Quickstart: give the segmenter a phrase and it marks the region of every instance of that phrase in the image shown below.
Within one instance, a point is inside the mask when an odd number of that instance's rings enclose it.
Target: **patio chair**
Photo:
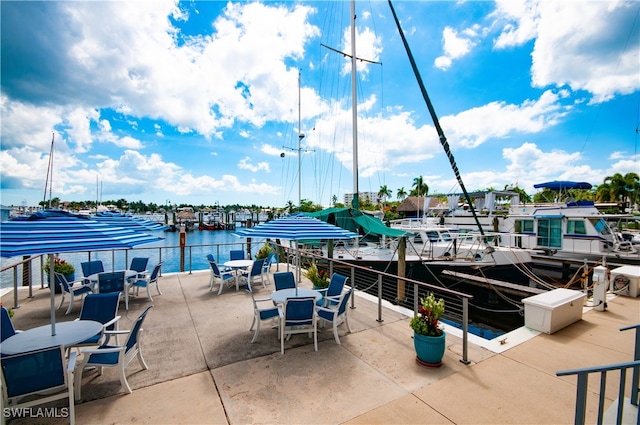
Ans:
[[[293,334],[306,333],[308,334],[313,333],[315,351],[317,351],[317,317],[315,301],[315,297],[309,297],[307,298],[290,298],[286,299],[283,305],[279,308],[280,324],[281,354],[284,354],[284,344],[285,338]]]
[[[263,264],[262,270],[263,278],[262,276],[263,281],[268,283],[269,281],[269,275],[271,268],[272,263],[277,263],[277,256],[276,254],[272,252],[273,253],[269,253],[265,260]]]
[[[254,309],[254,316],[252,324],[249,330],[252,331],[255,325],[256,327],[251,343],[253,343],[257,340],[260,330],[260,323],[263,321],[272,320],[280,317],[278,307],[275,306],[270,298],[255,298],[250,282],[247,285],[247,289],[252,298]]]
[[[324,289],[319,289],[317,290],[323,294],[323,299],[317,302],[318,305],[326,307],[333,306],[337,305],[346,283],[349,278],[346,276],[336,273],[334,273],[331,278],[328,287]]]
[[[245,259],[244,252],[243,250],[230,250],[230,260],[241,260]]]
[[[62,399],[68,398],[70,424],[75,424],[74,385],[74,372],[76,361],[76,352],[70,353],[68,361],[65,356],[65,349],[61,346],[56,346],[14,355],[3,356],[1,361],[3,402],[2,423],[6,422],[6,415],[39,405]]]
[[[79,363],[75,378],[75,400],[81,400],[81,389],[82,375],[85,368],[92,367],[98,367],[101,376],[104,367],[118,367],[120,380],[121,384],[128,393],[133,393],[127,381],[125,372],[126,368],[133,359],[137,358],[139,363],[144,370],[149,369],[143,357],[140,343],[142,331],[142,325],[148,312],[154,306],[149,306],[140,314],[131,330],[127,331],[114,331],[108,333],[128,334],[125,344],[112,346],[108,345],[103,345],[95,349],[82,349],[83,359]]]
[[[341,345],[338,333],[338,326],[345,322],[348,332],[352,333],[348,320],[348,307],[347,309],[348,301],[353,289],[348,289],[346,292],[342,293],[338,299],[338,304],[332,307],[317,307],[316,311],[317,311],[318,318],[323,320],[323,324],[330,321],[333,325],[333,331],[335,340],[338,345]]]
[[[265,259],[259,259],[254,261],[250,270],[248,271],[242,271],[242,278],[249,284],[253,284],[259,278],[264,288],[266,288],[266,285],[264,281],[262,272]]]
[[[213,288],[215,281],[218,280],[220,285],[218,292],[218,295],[220,295],[222,291],[225,282],[231,279],[235,279],[235,275],[233,271],[221,271],[218,266],[215,262],[209,262],[211,270],[211,276],[209,284],[209,290],[210,292]]]
[[[80,315],[76,320],[90,320],[99,322],[103,324],[103,328],[101,332],[83,341],[71,346],[77,348],[81,347],[101,345],[107,343],[111,334],[105,332],[118,330],[118,322],[121,317],[117,315],[121,294],[118,292],[108,293],[88,294],[84,300]]]
[[[12,322],[11,318],[7,309],[3,305],[0,309],[0,342],[14,335],[20,331],[16,330]]]
[[[69,314],[72,310],[75,297],[78,296],[82,297],[89,293],[93,293],[93,285],[85,283],[84,279],[82,280],[69,283],[65,277],[62,273],[55,272],[55,279],[60,283],[61,289],[61,300],[58,309],[62,307],[67,293],[69,295],[70,299],[68,308],[65,314]],[[77,282],[79,285],[74,286]]]
[[[94,261],[81,262],[81,266],[84,278],[88,278],[91,275],[104,272],[104,268],[102,260],[92,260]],[[85,279],[85,283],[89,283],[88,279]]]
[[[129,269],[138,272],[137,278],[144,278],[147,273],[147,267],[149,258],[143,257],[133,257]]]
[[[117,272],[107,272],[98,274],[98,293],[108,293],[117,292],[124,295],[125,301],[127,301],[127,296],[125,292],[125,271],[119,271]],[[126,308],[128,311],[128,305],[126,302]],[[120,299],[122,300],[122,296]]]
[[[286,272],[279,272],[273,274],[275,290],[285,289],[290,288],[295,288],[296,286],[295,278],[293,272],[290,271]]]
[[[160,289],[158,280],[160,276],[159,274],[161,269],[162,263],[158,263],[153,269],[150,275],[142,278],[138,278],[125,284],[127,285],[125,304],[128,310],[128,300],[130,291],[134,289],[135,291],[135,295],[138,296],[140,288],[146,288],[147,296],[149,301],[153,302],[153,299],[151,295],[150,288],[155,285],[158,295],[163,295]]]

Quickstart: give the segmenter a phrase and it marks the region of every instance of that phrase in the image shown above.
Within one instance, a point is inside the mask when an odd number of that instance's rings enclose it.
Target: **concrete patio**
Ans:
[[[377,304],[357,293],[354,309],[349,311],[351,334],[342,326],[340,332],[341,345],[337,345],[329,328],[320,333],[317,353],[306,335],[295,335],[287,342],[282,356],[276,329],[263,328],[257,342],[251,345],[252,300],[247,291],[227,287],[220,296],[208,290],[209,272],[164,275],[159,282],[163,295],[154,296],[153,307],[145,323],[142,344],[149,370],[143,371],[134,360],[126,370],[133,394],[123,393],[116,371],[107,369],[101,377],[94,370],[83,373],[82,402],[75,405],[77,424],[403,424],[554,424],[574,422],[576,377],[556,377],[555,371],[629,361],[633,359],[634,331],[620,332],[618,328],[640,322],[640,299],[623,297],[611,298],[606,312],[585,311],[582,320],[549,336],[523,328],[506,335],[505,344],[483,342],[474,337],[469,346],[469,365],[462,364],[462,340],[451,331],[447,334],[447,350],[442,367],[436,369],[424,368],[416,363],[408,316],[390,306],[383,308],[383,322],[377,322]],[[20,294],[20,308],[15,310],[14,323],[19,330],[49,323],[49,290],[36,289],[32,299]],[[131,299],[129,312],[121,304],[121,329],[127,329],[150,302],[144,297]],[[68,424],[67,418],[45,419],[24,418],[12,420],[11,424]],[[75,320],[80,310],[80,302],[68,316],[65,308],[57,310],[57,321]],[[595,423],[597,403],[590,397],[587,421]],[[607,403],[614,402],[617,377],[611,375]],[[259,290],[257,296],[268,297],[273,285]],[[6,306],[13,306],[11,292],[1,298]],[[590,383],[591,393],[598,393],[597,379]]]

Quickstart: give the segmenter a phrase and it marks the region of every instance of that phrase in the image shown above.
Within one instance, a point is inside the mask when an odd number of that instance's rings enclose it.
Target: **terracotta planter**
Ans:
[[[419,364],[430,367],[438,367],[442,364],[442,360],[446,349],[446,333],[443,331],[442,335],[437,337],[420,335],[414,332],[414,347],[416,351],[416,360]]]

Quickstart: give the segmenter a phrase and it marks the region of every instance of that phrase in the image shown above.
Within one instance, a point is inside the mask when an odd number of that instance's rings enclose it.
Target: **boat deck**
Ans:
[[[337,345],[329,328],[320,333],[317,353],[307,335],[295,335],[286,344],[285,354],[281,355],[276,329],[262,329],[258,341],[251,345],[252,300],[246,291],[227,287],[220,296],[208,291],[209,271],[190,274],[167,274],[160,279],[162,295],[154,296],[154,307],[147,318],[142,343],[149,370],[143,371],[134,360],[126,370],[133,394],[123,393],[116,370],[106,369],[101,377],[94,371],[84,372],[82,385],[83,401],[75,406],[77,424],[247,424],[251,423],[298,424],[554,424],[574,422],[576,377],[556,377],[555,371],[629,361],[633,359],[634,331],[620,332],[620,327],[640,322],[640,298],[617,297],[609,300],[607,312],[585,311],[582,320],[550,335],[522,328],[500,338],[501,342],[479,343],[479,338],[469,340],[469,365],[461,363],[462,344],[460,338],[449,332],[443,365],[433,370],[416,364],[409,318],[396,309],[386,306],[382,311],[383,322],[377,321],[377,305],[359,294],[355,299],[355,309],[349,311],[352,334],[341,328],[341,345]],[[19,330],[49,323],[49,290],[35,290],[33,299],[20,295],[21,307],[15,310],[14,323]],[[126,329],[149,303],[144,296],[130,301],[130,311],[120,309],[122,329]],[[71,314],[65,316],[66,307],[57,311],[57,321],[74,320],[81,309],[78,302]],[[595,423],[597,403],[593,397],[588,407],[587,422]],[[69,423],[67,418],[47,418],[45,423],[58,424]],[[33,424],[34,419],[14,419],[11,424]],[[2,297],[5,306],[12,306],[12,294]],[[589,386],[592,393],[598,393],[598,379]],[[272,285],[258,294],[266,296],[272,290]],[[609,385],[617,389],[613,375]],[[607,406],[613,402],[613,393],[607,400]]]

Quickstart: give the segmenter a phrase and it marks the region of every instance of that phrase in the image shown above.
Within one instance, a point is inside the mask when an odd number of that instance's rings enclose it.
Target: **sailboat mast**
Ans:
[[[50,150],[50,154],[49,159],[45,185],[43,197],[43,205],[46,205],[47,188],[49,187],[49,203],[48,207],[51,208],[51,199],[52,195],[51,190],[52,182],[53,168],[52,170],[53,164],[54,142],[55,137],[55,133],[52,133],[52,138]]]
[[[352,207],[355,209],[359,209],[359,197],[358,174],[358,160],[357,117],[357,112],[356,67],[356,43],[355,22],[356,18],[355,9],[355,0],[351,0],[350,4],[351,22],[351,83],[352,105],[352,124],[353,154],[353,183],[354,191],[352,203]]]
[[[301,141],[304,137],[301,131],[301,74],[298,70],[298,206],[301,207]]]

